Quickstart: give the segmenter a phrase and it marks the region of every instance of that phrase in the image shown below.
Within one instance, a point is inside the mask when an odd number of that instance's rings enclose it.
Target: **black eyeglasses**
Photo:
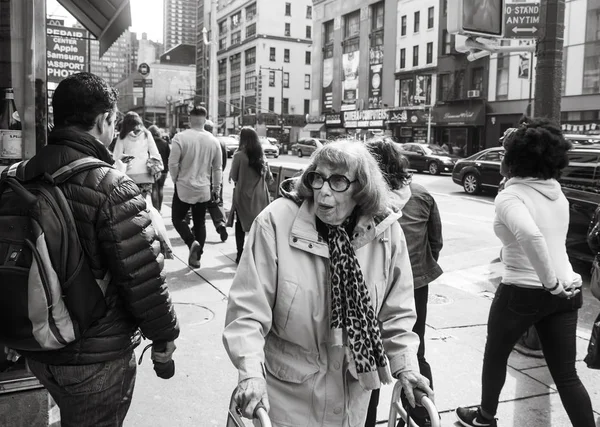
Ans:
[[[345,175],[334,174],[326,178],[319,173],[315,171],[311,171],[306,175],[306,179],[307,183],[312,189],[317,190],[321,189],[326,181],[328,183],[331,189],[336,192],[345,192],[349,188],[351,184],[359,180],[350,181]]]

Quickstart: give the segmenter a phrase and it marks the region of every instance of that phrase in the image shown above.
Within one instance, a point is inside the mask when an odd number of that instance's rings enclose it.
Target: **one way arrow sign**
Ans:
[[[540,30],[540,7],[539,3],[506,3],[505,10],[505,38],[534,38]]]

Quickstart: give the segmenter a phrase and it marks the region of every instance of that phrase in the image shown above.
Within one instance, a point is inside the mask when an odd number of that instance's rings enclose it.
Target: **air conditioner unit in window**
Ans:
[[[468,91],[467,92],[467,97],[470,98],[476,98],[480,97],[480,90],[470,90]]]

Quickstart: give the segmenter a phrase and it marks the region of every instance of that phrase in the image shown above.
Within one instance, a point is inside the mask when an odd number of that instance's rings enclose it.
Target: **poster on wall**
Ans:
[[[88,66],[87,61],[88,56],[87,47],[88,32],[84,29],[54,25],[47,25],[47,71],[49,87],[51,82],[57,84],[67,77],[78,72],[87,71]]]
[[[344,111],[355,109],[356,101],[358,98],[359,80],[358,82],[359,50],[343,54],[343,70],[342,101],[341,110]]]
[[[382,94],[381,87],[382,83],[383,53],[383,45],[370,47],[370,58],[369,81],[369,108],[372,109],[382,108]]]
[[[416,106],[431,105],[431,82],[432,78],[431,75],[417,75],[415,78],[415,85],[413,103]]]
[[[326,58],[323,63],[322,104],[322,110],[327,111],[331,110],[333,106],[333,58]]]

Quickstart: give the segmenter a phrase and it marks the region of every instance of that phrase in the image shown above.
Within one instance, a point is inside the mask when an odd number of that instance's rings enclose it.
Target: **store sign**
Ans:
[[[324,123],[326,119],[325,120],[325,115],[316,116],[308,115],[306,117],[306,122],[309,123]]]
[[[84,29],[52,25],[47,25],[47,74],[49,83],[58,83],[70,75],[87,70],[88,66],[87,59],[88,58],[87,45],[88,32]]]
[[[341,114],[326,114],[325,117],[325,123],[330,126],[333,125],[341,125],[342,123],[342,119]]]
[[[387,110],[381,109],[374,109],[376,110],[347,111],[343,113],[344,121],[345,128],[371,128],[384,127],[384,123],[388,116]]]
[[[369,56],[370,65],[369,72],[369,92],[368,107],[372,109],[382,108],[382,82],[383,60],[383,45],[378,45],[370,47]]]
[[[322,94],[322,110],[325,111],[331,110],[333,106],[333,58],[332,57],[324,59],[323,64],[323,71]]]
[[[341,111],[347,111],[356,108],[356,101],[359,95],[359,65],[360,51],[356,51],[343,54],[342,61],[343,68],[342,97]]]
[[[388,113],[387,124],[400,124],[415,125],[422,126],[428,123],[429,119],[429,112],[425,110],[388,110],[387,115]],[[435,125],[434,121],[431,123]]]

